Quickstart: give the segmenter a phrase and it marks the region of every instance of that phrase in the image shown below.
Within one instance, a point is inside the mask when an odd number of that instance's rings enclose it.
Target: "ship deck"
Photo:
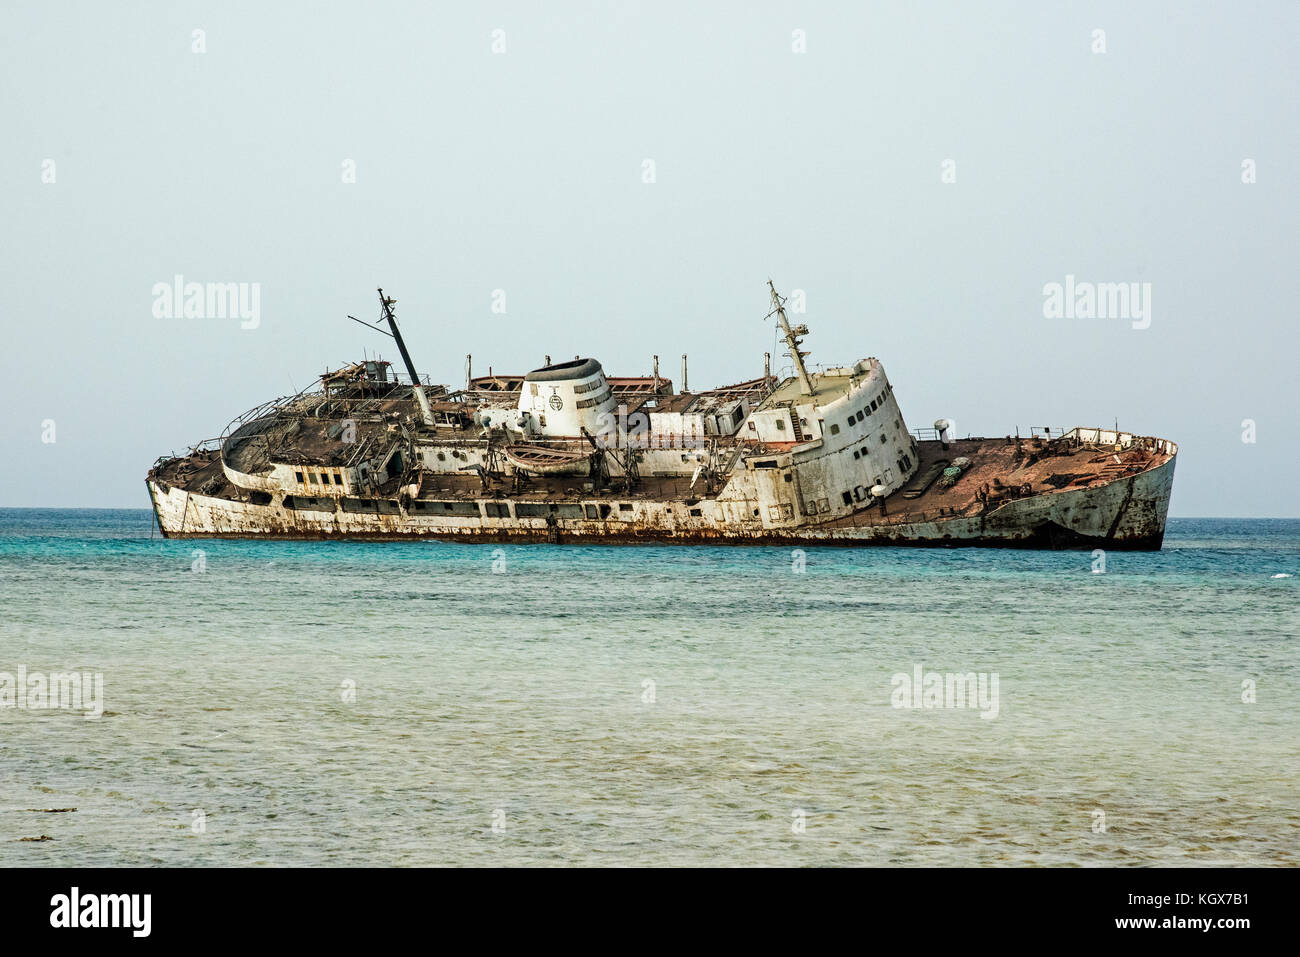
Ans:
[[[847,516],[824,523],[821,527],[916,523],[995,510],[999,506],[1022,496],[1020,489],[1028,484],[1030,494],[1049,494],[1062,490],[1101,486],[1122,477],[1156,468],[1168,461],[1173,455],[1154,446],[1132,447],[1116,453],[1113,447],[1059,442],[1045,443],[1004,438],[973,438],[951,441],[945,451],[940,441],[918,441],[919,464],[911,482],[886,500],[883,514],[878,505],[864,507]],[[943,467],[962,456],[971,462],[952,486],[944,486],[941,471],[919,495],[912,496],[909,491],[919,489],[930,470]],[[987,489],[987,507],[979,493]]]

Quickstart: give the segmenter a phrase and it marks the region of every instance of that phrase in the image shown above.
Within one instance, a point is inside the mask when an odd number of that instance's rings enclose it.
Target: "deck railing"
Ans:
[[[1058,439],[1074,430],[1067,430],[1063,428],[1038,426],[1021,427],[1017,426],[1006,434],[1014,436],[1018,435],[1022,438],[1028,438],[1039,437],[1047,439]],[[917,439],[923,441],[938,441],[940,437],[938,430],[931,428],[915,428],[910,430]],[[969,434],[962,437],[952,436],[952,440],[978,438]]]

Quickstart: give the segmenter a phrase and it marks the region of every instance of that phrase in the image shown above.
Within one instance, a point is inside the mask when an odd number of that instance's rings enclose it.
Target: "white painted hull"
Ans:
[[[477,503],[477,514],[444,515],[392,507],[391,513],[347,511],[336,499],[332,509],[286,508],[279,504],[261,505],[210,497],[148,481],[158,524],[164,536],[182,538],[217,537],[285,539],[440,539],[476,542],[533,541],[596,543],[648,542],[840,545],[961,545],[1157,549],[1163,537],[1176,456],[1155,468],[1096,487],[1062,489],[1013,500],[981,515],[953,516],[927,521],[899,522],[870,509],[855,516],[859,524],[765,526],[758,520],[746,521],[723,502],[703,500],[691,508],[682,503],[632,499],[629,511],[613,507],[606,519],[593,518],[600,506],[617,506],[618,499],[603,498],[561,503],[566,512],[551,522],[545,517],[513,514],[522,503],[486,498]],[[487,505],[501,503],[503,517],[489,517]]]

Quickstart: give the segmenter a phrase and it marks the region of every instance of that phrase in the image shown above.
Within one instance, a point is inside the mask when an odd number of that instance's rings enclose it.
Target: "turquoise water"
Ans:
[[[0,865],[580,864],[1295,865],[1300,857],[1299,521],[1172,520],[1162,553],[1110,553],[1100,574],[1089,553],[998,550],[807,549],[801,574],[789,549],[166,541],[152,537],[149,511],[0,510],[0,672],[102,672],[104,716],[90,721],[71,709],[0,708]],[[997,717],[969,708],[893,708],[891,679],[920,665],[925,671],[998,673]],[[1255,681],[1255,703],[1242,703],[1245,680]]]

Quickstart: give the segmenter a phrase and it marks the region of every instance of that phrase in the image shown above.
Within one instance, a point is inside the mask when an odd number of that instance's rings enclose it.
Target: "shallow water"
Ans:
[[[806,549],[802,573],[790,548],[614,547],[172,541],[152,538],[149,511],[0,510],[0,672],[102,672],[104,716],[88,720],[77,710],[0,707],[0,865],[562,864],[1295,865],[1300,857],[1298,595],[1300,576],[1300,521],[1172,520],[1162,553],[1110,553],[1100,574],[1090,553],[968,549]],[[998,708],[894,708],[892,677],[924,671],[998,674]],[[1246,680],[1255,681],[1255,703],[1242,702]]]

